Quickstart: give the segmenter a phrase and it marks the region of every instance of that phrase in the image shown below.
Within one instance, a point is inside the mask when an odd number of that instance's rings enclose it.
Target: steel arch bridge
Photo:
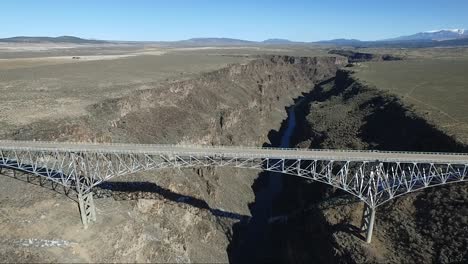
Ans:
[[[0,168],[7,168],[33,174],[63,186],[67,189],[76,191],[82,221],[85,227],[91,222],[96,220],[92,189],[101,183],[116,177],[143,171],[167,168],[208,167],[213,166],[243,168],[262,170],[287,174],[325,183],[349,193],[366,203],[361,229],[366,233],[366,240],[370,244],[375,217],[375,211],[377,207],[396,197],[425,188],[457,182],[468,181],[468,154],[443,153],[401,152],[338,150],[321,150],[270,148],[212,146],[111,144],[42,142],[34,141],[0,141]]]

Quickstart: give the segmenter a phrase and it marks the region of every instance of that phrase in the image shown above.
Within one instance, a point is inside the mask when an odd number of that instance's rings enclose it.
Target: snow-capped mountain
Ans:
[[[424,33],[435,33],[443,31],[450,31],[450,32],[458,34],[463,35],[465,31],[465,29],[444,29],[440,30],[434,30],[423,32]]]
[[[468,31],[464,29],[443,29],[439,30],[434,30],[423,32],[417,33],[412,35],[397,37],[398,38],[388,39],[389,40],[394,41],[417,40],[433,40],[437,41],[457,39],[464,38],[468,38]]]

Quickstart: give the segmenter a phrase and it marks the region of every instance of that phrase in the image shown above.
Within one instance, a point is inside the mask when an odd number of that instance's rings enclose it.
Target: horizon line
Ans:
[[[177,42],[198,39],[226,39],[261,43],[270,40],[281,40],[299,43],[310,43],[327,41],[340,40],[346,40],[368,42],[389,40],[393,38],[408,36],[410,35],[400,35],[396,37],[388,37],[380,39],[365,40],[357,38],[349,37],[351,38],[341,37],[333,38],[316,40],[312,40],[304,41],[288,39],[289,38],[274,37],[261,40],[255,40],[240,38],[229,37],[225,36],[215,37],[212,36],[208,37],[193,37],[181,39],[171,40],[140,40],[118,39],[113,39],[90,37],[84,37],[76,35],[71,35],[66,34],[62,35],[54,35],[56,36],[48,35],[20,35],[1,37],[0,38],[1,39],[17,38],[21,37],[38,38],[44,37],[45,38],[73,37],[88,40],[116,42],[116,41],[127,42]],[[468,30],[461,28],[443,28],[443,29],[420,31],[412,34],[411,35],[421,33],[432,33],[446,30],[447,31],[459,30],[468,31]]]

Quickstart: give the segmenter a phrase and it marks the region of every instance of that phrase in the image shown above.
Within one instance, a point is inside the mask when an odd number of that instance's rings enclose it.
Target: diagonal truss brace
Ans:
[[[386,202],[399,196],[429,187],[458,182],[468,181],[468,164],[421,162],[384,162],[368,160],[336,159],[318,158],[309,159],[303,158],[271,157],[259,155],[246,156],[242,155],[237,156],[232,153],[221,154],[197,153],[192,154],[184,153],[147,153],[135,151],[121,152],[107,152],[97,149],[93,151],[72,151],[21,149],[0,149],[0,168],[8,168],[33,174],[76,191],[82,220],[85,226],[96,220],[96,216],[92,194],[92,187],[118,176],[122,176],[141,171],[155,170],[169,168],[207,167],[211,166],[255,169],[281,173],[300,177],[324,183],[343,190],[363,201],[367,208],[365,229],[367,233],[367,239],[370,243],[375,215],[375,209]]]

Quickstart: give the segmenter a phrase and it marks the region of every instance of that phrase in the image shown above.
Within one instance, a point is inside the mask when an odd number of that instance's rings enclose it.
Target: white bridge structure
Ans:
[[[362,200],[366,204],[361,229],[366,235],[366,240],[370,244],[375,217],[375,211],[377,207],[396,197],[425,188],[468,180],[468,154],[373,151],[292,149],[220,146],[154,145],[41,142],[35,141],[0,141],[0,168],[6,168],[35,175],[76,192],[82,221],[85,227],[96,218],[92,189],[96,186],[115,177],[127,175],[140,171],[157,170],[167,168],[205,167],[215,166],[254,169],[282,173],[324,183],[340,189]]]

